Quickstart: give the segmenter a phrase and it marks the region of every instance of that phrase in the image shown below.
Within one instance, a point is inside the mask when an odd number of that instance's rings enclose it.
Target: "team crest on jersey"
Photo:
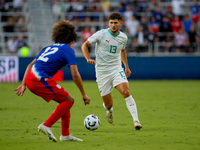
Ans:
[[[61,87],[58,83],[57,86],[56,84],[57,88],[61,89]]]
[[[118,45],[122,45],[123,43],[124,42],[119,42]]]

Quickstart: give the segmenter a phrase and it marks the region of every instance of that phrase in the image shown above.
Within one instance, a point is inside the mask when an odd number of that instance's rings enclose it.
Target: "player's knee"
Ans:
[[[131,95],[129,89],[127,89],[123,91],[123,97],[125,98],[130,96]]]
[[[73,103],[74,103],[74,99],[73,97],[70,101]]]
[[[74,98],[71,96],[69,94],[65,100],[70,101],[70,102],[74,103]]]

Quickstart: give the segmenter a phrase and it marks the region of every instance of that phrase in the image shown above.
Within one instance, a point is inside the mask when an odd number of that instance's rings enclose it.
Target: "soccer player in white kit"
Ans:
[[[140,130],[142,127],[139,120],[135,101],[132,96],[129,90],[129,84],[127,79],[131,74],[131,72],[128,65],[126,52],[125,47],[128,39],[125,33],[124,33],[119,30],[122,23],[122,16],[118,13],[112,13],[109,17],[109,28],[100,30],[95,33],[90,37],[88,39],[81,47],[84,56],[89,64],[94,64],[96,73],[96,79],[100,93],[104,102],[103,105],[106,110],[106,117],[109,123],[113,123],[113,99],[111,94],[113,87],[117,89],[121,94],[124,98],[126,102],[127,107],[133,118],[134,125],[136,130]],[[92,59],[89,54],[88,47],[96,42],[95,51],[96,61]],[[125,73],[121,62],[122,61],[125,67]]]

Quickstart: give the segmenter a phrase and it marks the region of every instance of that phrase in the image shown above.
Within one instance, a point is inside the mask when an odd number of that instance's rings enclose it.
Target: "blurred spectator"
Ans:
[[[199,18],[199,10],[200,6],[198,4],[197,0],[193,0],[193,3],[191,7],[192,16],[192,20],[196,28]]]
[[[132,1],[131,4],[133,8],[133,9],[135,13],[136,11],[136,16],[138,11],[139,13],[141,11],[139,5],[139,1]]]
[[[17,21],[22,15],[22,11],[19,9],[18,8],[15,12],[15,16],[14,14],[13,17],[15,21],[16,23]]]
[[[30,57],[32,54],[30,49],[25,43],[25,45],[21,47],[18,51],[18,56],[21,57]]]
[[[168,34],[172,33],[172,28],[171,24],[169,20],[166,16],[164,16],[161,23],[159,27],[159,32],[163,33],[160,35],[160,41],[163,41],[165,38],[167,33]]]
[[[106,17],[108,17],[110,15],[109,11],[110,5],[110,1],[108,0],[102,0],[100,1],[101,7]]]
[[[114,7],[113,6],[109,6],[109,8],[107,12],[107,14],[105,14],[105,21],[108,20],[106,21],[110,20],[108,19],[110,14],[113,12],[114,12]]]
[[[62,3],[61,4],[61,8],[62,12],[67,12],[70,8],[71,7],[70,0],[66,0]]]
[[[136,37],[134,37],[133,39],[132,37],[131,44],[129,50],[131,52],[138,52],[138,47],[139,45]]]
[[[143,29],[145,36],[148,34],[148,26],[147,17],[146,16],[142,16],[140,22],[140,23],[143,27]]]
[[[159,0],[153,0],[149,2],[149,11],[151,12],[156,10],[156,6],[157,8],[159,6],[158,1]]]
[[[124,4],[122,5],[126,7],[127,6],[131,6],[130,0],[124,0],[120,3]]]
[[[4,0],[0,0],[0,12],[5,12],[5,1]]]
[[[148,0],[139,0],[139,12],[143,12],[148,11],[146,10],[150,7],[149,6]]]
[[[27,28],[28,23],[25,18],[25,16],[20,16],[17,21],[16,24],[15,28],[17,32],[27,32],[28,29]]]
[[[152,26],[148,26],[148,33],[147,37],[148,41],[149,49],[152,53],[154,53],[155,43],[156,42],[158,41],[158,37],[157,36],[153,31]]]
[[[195,29],[195,27],[193,24],[190,28],[189,35],[188,33],[189,39],[190,44],[188,52],[194,52],[197,48],[197,43],[199,43],[199,41],[197,33]]]
[[[126,21],[131,20],[133,15],[134,15],[134,11],[133,11],[131,6],[130,5],[126,5],[128,6],[125,6],[125,11],[123,15],[123,17],[124,17]]]
[[[118,10],[119,11],[122,16],[125,11],[125,7],[121,1],[118,6],[119,7]]]
[[[93,32],[91,31],[89,26],[84,27],[86,28],[81,32],[82,43],[84,43],[89,37],[93,35]],[[91,48],[89,46],[88,48],[89,52],[91,52]]]
[[[25,46],[26,43],[23,36],[21,35],[19,35],[17,41],[17,49],[19,49],[24,46]]]
[[[143,26],[140,25],[138,28],[138,32],[136,36],[137,41],[138,45],[137,48],[137,52],[145,52],[146,51],[147,53],[148,49],[148,42],[146,38],[143,30]]]
[[[155,17],[153,16],[151,16],[150,18],[150,22],[149,20],[148,26],[150,26],[151,27],[153,32],[156,34],[158,32],[160,24],[158,23],[160,22],[157,22]]]
[[[181,20],[184,14],[184,7],[186,6],[185,1],[186,0],[172,0],[171,4],[172,8],[173,14],[179,16],[180,18]]]
[[[9,8],[9,3],[8,5],[7,1],[3,0],[0,0],[0,12],[7,12]]]
[[[95,13],[91,16],[90,17],[92,21],[97,21],[98,23],[100,16],[98,15],[101,15],[97,12],[102,12],[102,10],[101,6],[97,5],[95,5],[99,2],[95,0],[91,3],[90,3],[88,7],[87,8],[86,12],[93,12]],[[107,16],[104,17],[107,18]]]
[[[162,43],[164,47],[166,53],[167,52],[172,52],[173,50],[173,44],[174,40],[173,42],[173,37],[172,37],[168,34],[166,34],[166,36]]]
[[[86,17],[86,11],[85,11],[83,6],[81,2],[80,1],[76,1],[75,5],[74,6],[75,9],[74,9],[76,13],[76,18],[77,18],[81,21],[83,21]],[[95,8],[93,11],[95,12]]]
[[[52,10],[54,17],[56,20],[56,21],[60,20],[61,16],[61,11],[62,13],[61,9],[62,11],[61,7],[60,0],[55,0],[57,1],[53,1],[52,6]]]
[[[184,18],[183,22],[182,20],[183,26],[185,28],[185,32],[188,33],[190,32],[190,29],[192,25],[192,21],[190,20],[188,15],[185,15]]]
[[[88,24],[88,25],[92,23],[91,18],[90,17],[86,17],[84,21],[84,22]]]
[[[152,11],[152,15],[156,18],[156,22],[160,23],[162,20],[163,15],[161,11],[161,9],[158,5],[155,10]]]
[[[0,0],[0,12],[5,12],[9,11],[9,6],[8,2],[7,2],[4,0]],[[6,22],[8,17],[9,16],[4,15],[0,15],[0,19],[2,22]]]
[[[72,22],[75,27],[76,32],[79,32],[80,30],[80,25],[79,27],[80,21],[78,18],[74,17],[72,20]]]
[[[16,54],[18,50],[17,48],[18,44],[18,42],[15,36],[12,36],[14,37],[10,37],[12,38],[7,41],[7,45],[8,53],[12,54]]]
[[[173,20],[171,21],[172,29],[173,33],[178,33],[179,31],[182,27],[182,22],[179,18],[179,16],[175,15]]]
[[[20,10],[21,11],[23,7],[24,3],[24,0],[13,0],[13,7],[15,11]]]
[[[169,18],[168,18],[165,16],[164,16],[161,23],[159,27],[159,32],[165,33],[168,32],[172,32],[172,28]]]
[[[9,17],[7,21],[5,26],[4,27],[4,32],[14,32],[15,24],[15,22],[14,17],[10,16],[12,17]]]
[[[175,33],[174,41],[176,48],[176,52],[181,53],[182,52],[186,52],[188,48],[189,44],[189,42],[188,37],[183,28],[181,28],[178,33]]]
[[[127,20],[125,23],[126,27],[127,27],[127,31],[128,31],[131,37],[135,37],[137,33],[137,29],[140,23],[139,22],[134,15],[132,15],[132,19],[131,20]]]
[[[174,15],[172,11],[172,7],[171,6],[167,6],[166,11],[166,12],[165,16],[169,18],[170,22],[174,17]]]

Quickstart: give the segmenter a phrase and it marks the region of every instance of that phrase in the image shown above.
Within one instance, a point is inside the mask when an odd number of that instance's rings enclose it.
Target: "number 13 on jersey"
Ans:
[[[111,53],[115,54],[117,49],[117,46],[111,45],[110,46],[110,53]]]

